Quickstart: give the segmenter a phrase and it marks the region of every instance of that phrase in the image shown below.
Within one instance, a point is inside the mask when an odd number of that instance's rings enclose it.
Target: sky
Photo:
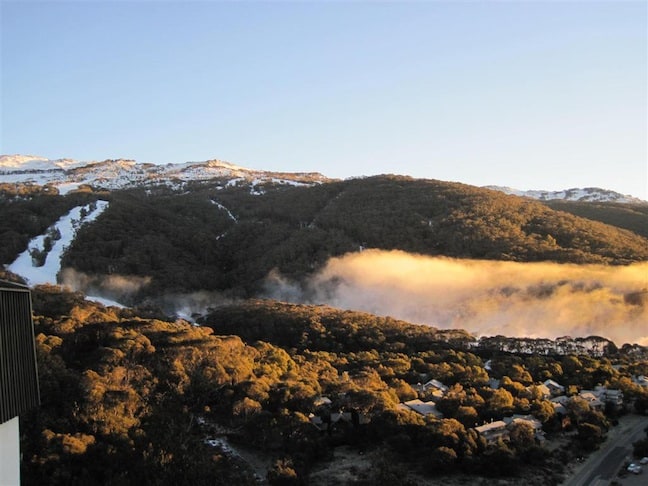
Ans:
[[[537,1],[285,2],[55,1],[41,2],[0,0],[0,153],[86,160],[125,158],[141,162],[170,163],[219,159],[250,168],[278,171],[315,171],[338,178],[390,173],[482,185],[502,185],[524,190],[602,187],[648,200],[648,1]]]

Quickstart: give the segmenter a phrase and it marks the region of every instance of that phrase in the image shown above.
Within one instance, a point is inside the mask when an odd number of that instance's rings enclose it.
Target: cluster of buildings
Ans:
[[[585,401],[591,409],[602,411],[608,405],[618,410],[624,407],[624,398],[621,390],[608,388],[604,386],[597,386],[592,390],[581,390],[578,394],[567,396],[565,387],[554,380],[549,379],[544,382],[527,388],[535,387],[541,393],[543,398],[551,402],[563,428],[570,425],[568,406],[571,401],[580,399]],[[542,443],[545,439],[542,422],[531,414],[525,415],[514,415],[473,428],[489,443],[494,443],[500,439],[508,440],[511,431],[516,424],[525,423],[533,430],[537,442]],[[416,399],[404,402],[399,405],[400,410],[409,410],[424,416],[431,416],[438,419],[443,418],[442,413],[436,408],[436,402],[446,394],[449,388],[437,380],[433,379],[423,384],[418,384],[413,388],[422,396],[428,397],[427,401]],[[648,377],[636,377],[635,382],[641,382],[642,386],[648,387]],[[499,380],[491,379],[488,385],[495,389],[499,388]],[[486,369],[490,368],[487,362]]]
[[[583,389],[576,394],[566,395],[566,387],[554,380],[548,379],[542,383],[529,386],[528,391],[533,388],[541,394],[543,399],[550,401],[562,428],[566,428],[571,424],[569,411],[571,401],[582,400],[593,410],[603,411],[608,406],[620,411],[624,406],[624,396],[622,390],[598,386],[591,390]],[[426,417],[442,419],[443,415],[437,408],[437,402],[444,397],[449,390],[448,386],[436,379],[432,379],[422,384],[412,385],[419,397],[399,404],[398,409],[406,411],[410,411]],[[499,439],[509,440],[511,431],[520,423],[526,424],[533,430],[536,441],[541,444],[545,439],[542,422],[532,414],[516,415],[474,427],[475,431],[489,443],[496,443]],[[330,431],[335,424],[346,422],[355,426],[369,423],[369,416],[352,412],[329,413],[325,416],[310,414],[311,423],[323,431]],[[642,375],[633,378],[634,383],[648,388],[648,377]],[[323,405],[330,406],[331,400],[322,396],[315,405],[319,407]],[[500,380],[491,378],[488,383],[491,388],[496,389],[500,387]],[[485,363],[485,370],[490,371],[490,360]]]

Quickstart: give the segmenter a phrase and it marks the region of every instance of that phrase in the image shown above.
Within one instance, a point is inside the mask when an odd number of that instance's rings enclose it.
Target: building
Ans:
[[[594,392],[590,390],[581,390],[578,396],[587,402],[592,409],[597,410],[603,410],[604,404]]]
[[[40,403],[33,324],[32,317],[31,296],[28,287],[0,280],[0,485],[16,485],[20,483],[19,415],[36,406]]]
[[[499,420],[482,425],[474,428],[485,440],[489,445],[496,442],[500,439],[505,440],[509,440],[509,431],[507,427],[507,423],[502,420]]]
[[[502,420],[510,427],[511,425],[523,423],[531,427],[534,432],[535,439],[539,442],[543,442],[545,439],[545,435],[542,429],[542,425],[541,421],[536,418],[532,415],[522,415],[516,414],[511,417],[506,417]]]
[[[624,396],[621,390],[617,389],[610,389],[604,386],[595,386],[594,392],[601,401],[606,404],[609,404],[617,409],[622,407],[624,403]]]
[[[448,391],[449,387],[436,379],[432,379],[423,384],[417,383],[413,388],[421,395],[430,395],[439,398],[443,397]]]
[[[554,397],[562,395],[565,393],[565,386],[561,385],[555,381],[550,379],[548,379],[543,383],[549,390],[552,396]]]
[[[644,387],[648,387],[648,377],[647,377],[643,375],[638,375],[640,376],[633,377],[633,382],[638,385]]]
[[[436,418],[443,418],[443,414],[437,410],[435,402],[429,401],[424,402],[418,399],[407,401],[401,404],[400,408],[404,410],[411,410],[424,416],[430,415]]]

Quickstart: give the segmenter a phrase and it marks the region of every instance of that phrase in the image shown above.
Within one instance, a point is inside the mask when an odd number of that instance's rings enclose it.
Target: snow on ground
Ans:
[[[29,155],[2,155],[0,158],[0,170],[7,171],[24,171],[43,170],[45,171],[59,169],[67,169],[87,164],[87,162],[81,162],[71,159],[61,159],[51,160],[44,157]]]
[[[232,214],[230,210],[223,205],[218,202],[214,200],[212,200],[210,201],[220,209],[226,211],[230,219],[234,220],[233,221],[238,223],[238,221],[236,217]]]
[[[49,284],[57,284],[57,275],[61,268],[61,259],[65,251],[72,241],[78,229],[83,225],[96,219],[108,206],[108,201],[97,201],[94,209],[91,204],[73,209],[50,228],[46,234],[35,237],[29,244],[27,250],[20,254],[14,262],[7,267],[8,270],[23,277],[29,285]],[[52,239],[52,249],[47,253],[43,266],[36,266],[31,254],[33,250],[43,251],[45,240],[50,230],[58,230],[62,238],[56,240]]]
[[[509,187],[497,186],[483,186],[486,188],[517,196],[526,197],[543,201],[560,200],[586,202],[612,202],[638,204],[645,204],[648,202],[629,195],[625,195],[612,191],[599,188],[575,188],[558,191],[534,190],[530,190],[524,191]]]
[[[102,297],[98,296],[92,296],[86,295],[87,300],[99,303],[107,307],[113,307],[124,308],[126,307],[122,304],[116,301]]]

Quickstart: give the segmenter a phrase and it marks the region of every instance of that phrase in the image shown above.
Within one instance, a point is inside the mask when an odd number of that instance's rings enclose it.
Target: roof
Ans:
[[[511,417],[504,418],[504,422],[507,422],[508,424],[515,423],[525,423],[529,425],[534,429],[542,429],[542,424],[540,420],[536,418],[532,415],[514,415]]]
[[[27,287],[10,282],[0,281],[0,424],[10,420],[40,403],[33,324],[32,318],[31,295]]]
[[[486,434],[505,428],[507,424],[503,420],[499,420],[476,427],[475,430],[481,434]]]
[[[0,290],[12,290],[29,291],[29,288],[25,285],[9,281],[3,280],[0,279]]]
[[[547,379],[543,384],[548,387],[552,387],[560,389],[564,389],[564,386],[551,379]]]
[[[423,385],[424,388],[433,387],[444,392],[448,391],[448,386],[447,386],[441,382],[435,379],[431,379]]]
[[[432,401],[424,402],[418,399],[408,401],[403,404],[412,410],[422,415],[433,415],[437,417],[443,416],[436,408],[436,404]]]

